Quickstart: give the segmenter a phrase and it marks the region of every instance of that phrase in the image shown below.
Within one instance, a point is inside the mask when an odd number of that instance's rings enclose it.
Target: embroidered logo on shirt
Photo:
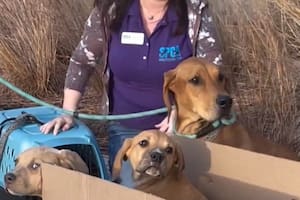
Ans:
[[[176,46],[164,47],[160,47],[159,50],[159,61],[163,62],[172,61],[180,60],[182,59],[179,46],[177,44]]]

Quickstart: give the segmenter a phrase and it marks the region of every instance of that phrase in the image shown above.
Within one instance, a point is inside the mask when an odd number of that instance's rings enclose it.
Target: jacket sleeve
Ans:
[[[222,55],[221,46],[217,33],[216,27],[214,23],[213,18],[209,9],[208,5],[207,5],[202,9],[201,16],[201,24],[199,33],[198,38],[196,52],[197,57],[201,57],[205,58],[211,62],[216,63],[214,64],[221,65],[222,63]]]
[[[99,10],[96,8],[94,8],[91,13],[85,24],[83,33],[81,39],[79,43],[73,52],[70,60],[66,76],[65,83],[65,88],[73,89],[83,93],[86,86],[89,78],[92,73],[97,65],[99,65],[103,54],[103,34]]]

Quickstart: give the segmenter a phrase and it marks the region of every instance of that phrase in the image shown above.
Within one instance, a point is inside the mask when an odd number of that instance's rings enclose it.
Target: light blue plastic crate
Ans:
[[[69,130],[61,133],[55,136],[52,134],[43,135],[39,130],[39,125],[33,124],[24,126],[12,132],[8,138],[0,165],[0,186],[4,187],[4,175],[15,167],[14,161],[20,153],[32,147],[43,146],[53,147],[59,149],[69,149],[77,152],[81,156],[88,166],[90,170],[90,175],[96,176],[100,178],[108,180],[109,179],[104,160],[96,140],[93,134],[89,128],[81,122],[77,120],[76,126]],[[6,119],[19,116],[23,110],[24,111],[35,116],[39,120],[45,123],[61,114],[52,108],[44,107],[31,107],[29,108],[21,108],[17,109],[0,111],[0,123]],[[7,128],[6,126],[2,132]]]

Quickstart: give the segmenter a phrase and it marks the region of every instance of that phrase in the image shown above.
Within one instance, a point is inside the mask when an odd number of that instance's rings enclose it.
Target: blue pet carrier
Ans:
[[[103,179],[109,179],[108,175],[103,157],[101,153],[96,140],[89,128],[79,121],[76,121],[76,125],[71,129],[55,136],[52,134],[45,135],[40,132],[39,129],[40,124],[51,120],[61,114],[53,109],[46,107],[30,107],[32,108],[26,108],[0,111],[0,122],[2,125],[0,131],[1,135],[0,146],[4,144],[2,155],[2,159],[0,161],[0,186],[4,187],[4,175],[15,167],[14,161],[19,154],[32,147],[43,146],[53,147],[59,149],[69,149],[77,152],[88,165],[91,175],[99,177]],[[15,122],[21,118],[28,121],[24,124]],[[12,124],[17,124],[17,127],[13,127]],[[2,138],[7,136],[6,141]],[[8,130],[12,128],[12,131]]]

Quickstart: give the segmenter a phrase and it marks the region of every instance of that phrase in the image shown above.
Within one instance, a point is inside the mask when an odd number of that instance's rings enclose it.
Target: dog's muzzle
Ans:
[[[230,114],[233,101],[231,97],[227,95],[219,95],[216,100],[216,102],[220,110],[220,116],[222,117],[226,117]]]
[[[160,177],[162,174],[162,165],[164,165],[163,162],[165,160],[165,156],[163,152],[162,151],[158,149],[155,149],[150,152],[149,152],[147,157],[142,163],[138,171],[144,174],[146,174],[153,177]]]
[[[11,173],[7,173],[4,177],[4,179],[6,184],[12,184],[16,179],[16,178],[15,174]]]
[[[160,152],[156,151],[152,151],[150,154],[151,160],[152,162],[159,163],[159,164],[163,161],[164,157],[164,155]]]
[[[233,102],[231,97],[227,95],[218,95],[217,99],[216,100],[217,105],[222,109],[230,109],[232,105],[232,101]]]

